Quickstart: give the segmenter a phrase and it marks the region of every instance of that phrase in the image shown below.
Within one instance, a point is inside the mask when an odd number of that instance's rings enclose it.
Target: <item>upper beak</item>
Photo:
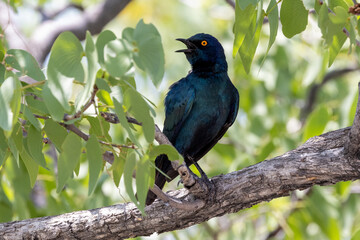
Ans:
[[[181,42],[185,44],[187,47],[187,49],[183,49],[175,51],[176,52],[180,52],[189,53],[193,52],[196,48],[196,46],[188,40],[187,39],[180,38],[176,39],[176,40]]]

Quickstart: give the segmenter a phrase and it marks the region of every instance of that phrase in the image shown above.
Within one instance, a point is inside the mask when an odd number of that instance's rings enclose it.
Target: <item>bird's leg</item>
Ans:
[[[206,181],[210,181],[205,173],[196,161],[195,161],[191,158],[188,159],[195,165],[195,166],[200,173],[201,174],[201,178],[205,180]]]

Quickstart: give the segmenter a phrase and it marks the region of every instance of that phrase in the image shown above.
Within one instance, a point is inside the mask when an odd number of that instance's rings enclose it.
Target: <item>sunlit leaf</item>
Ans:
[[[235,12],[234,34],[235,36],[233,48],[233,57],[235,57],[242,44],[251,24],[251,20],[250,22],[249,19],[253,19],[253,16],[256,15],[255,6],[251,5],[248,6],[245,10],[241,10],[241,9],[238,4],[238,0],[237,2]]]
[[[45,80],[45,77],[43,73],[40,69],[39,65],[33,56],[29,53],[23,50],[19,49],[11,49],[7,51],[6,63],[8,64],[15,69],[21,72],[23,74],[21,75],[26,75],[34,79],[35,80],[40,81]]]
[[[162,154],[166,154],[167,155],[169,160],[180,160],[180,163],[183,159],[183,158],[173,146],[169,145],[161,144],[163,145],[153,146],[149,154],[150,157],[155,158],[160,155]]]
[[[259,1],[260,0],[236,0],[236,4],[238,4],[241,9],[244,10],[251,4],[251,5],[256,6]]]
[[[92,38],[89,32],[88,31],[86,35],[85,46],[85,53],[87,61],[87,72],[85,86],[78,99],[76,99],[76,111],[80,110],[81,108],[89,99],[95,83],[96,77],[97,68],[96,65],[97,59],[97,55],[94,43]]]
[[[239,50],[239,54],[240,56],[246,73],[249,73],[252,61],[255,54],[256,49],[258,45],[260,36],[261,29],[263,24],[262,24],[264,17],[264,13],[262,10],[262,13],[259,19],[257,21],[257,16],[253,14],[253,19],[251,20],[251,24],[241,46]]]
[[[291,38],[295,35],[304,31],[308,22],[308,12],[304,6],[303,2],[300,0],[283,0],[281,7],[280,14],[280,18],[282,25],[282,29],[283,33],[287,38]]]
[[[98,37],[96,43],[96,48],[98,56],[98,60],[102,67],[104,67],[104,48],[107,43],[111,41],[116,39],[116,35],[112,32],[110,30],[106,30],[102,32],[101,32]]]

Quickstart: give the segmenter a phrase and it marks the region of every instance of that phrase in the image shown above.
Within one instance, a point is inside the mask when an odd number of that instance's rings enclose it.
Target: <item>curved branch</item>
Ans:
[[[229,174],[217,176],[211,179],[216,187],[215,200],[204,207],[194,211],[188,211],[175,208],[161,200],[157,200],[151,205],[146,207],[146,216],[143,216],[133,203],[120,204],[104,208],[70,213],[57,216],[39,218],[0,224],[0,238],[18,239],[23,238],[53,239],[82,238],[106,239],[113,238],[125,238],[150,235],[155,232],[159,233],[188,227],[205,221],[211,218],[234,212],[247,208],[264,201],[269,201],[275,198],[289,195],[290,191],[298,189],[305,189],[314,185],[327,185],[342,181],[355,180],[360,178],[359,170],[353,166],[360,166],[360,160],[355,157],[346,157],[343,150],[347,140],[350,128],[345,128],[312,138],[296,149],[274,158]],[[187,191],[183,189],[167,193],[171,196],[182,199],[186,199]]]

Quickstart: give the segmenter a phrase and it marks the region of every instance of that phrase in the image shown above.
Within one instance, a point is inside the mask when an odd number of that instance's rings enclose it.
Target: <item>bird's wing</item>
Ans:
[[[197,152],[193,158],[194,161],[197,161],[203,157],[222,137],[226,132],[228,129],[234,122],[236,118],[238,110],[239,104],[239,95],[237,91],[234,91],[234,96],[235,96],[231,104],[231,109],[229,112],[229,114],[225,123],[215,137],[205,146]]]
[[[195,90],[191,87],[190,87],[185,84],[181,84],[181,81],[172,86],[165,100],[166,112],[165,110],[166,115],[163,132],[173,144],[178,134],[178,133],[187,117],[191,111],[195,98]]]

